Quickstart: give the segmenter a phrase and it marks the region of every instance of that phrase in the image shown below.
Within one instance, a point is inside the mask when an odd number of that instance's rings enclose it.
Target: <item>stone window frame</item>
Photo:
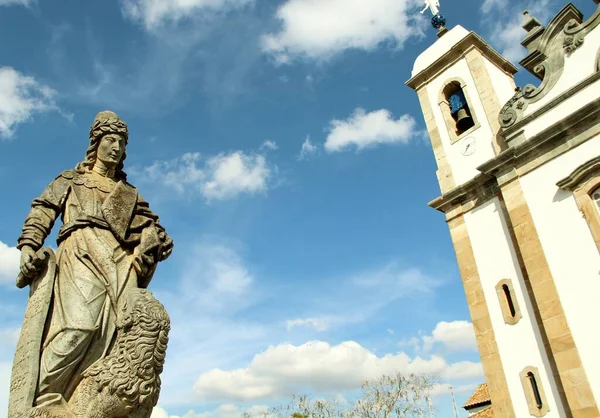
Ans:
[[[445,81],[438,95],[438,103],[444,119],[447,131],[450,137],[450,144],[452,145],[468,135],[477,129],[481,126],[474,110],[473,102],[470,97],[466,82],[462,78],[454,77]],[[456,133],[456,124],[450,112],[450,106],[445,94],[446,89],[451,85],[457,83],[462,90],[470,111],[470,115],[475,125],[459,135]]]
[[[600,157],[595,157],[576,168],[570,175],[557,183],[559,188],[572,192],[575,198],[578,207],[586,220],[598,250],[600,252],[600,209],[597,202],[593,199],[593,194],[600,190]]]
[[[592,201],[594,201],[596,205],[596,208],[599,212],[600,210],[600,185],[590,192],[590,195],[592,199]]]
[[[550,410],[546,395],[541,381],[538,369],[532,366],[527,366],[520,373],[520,378],[524,391],[527,402],[530,415],[537,417],[544,417]]]
[[[522,313],[513,287],[512,280],[508,279],[503,279],[497,283],[496,290],[505,323],[509,325],[516,325],[522,317]],[[511,312],[511,304],[512,306],[512,312]]]

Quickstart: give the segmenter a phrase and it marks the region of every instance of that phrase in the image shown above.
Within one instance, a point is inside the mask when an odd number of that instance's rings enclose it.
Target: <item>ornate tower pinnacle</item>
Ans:
[[[420,12],[423,13],[428,9],[432,12],[433,16],[431,20],[432,26],[438,30],[438,36],[440,36],[448,30],[445,27],[446,21],[445,17],[439,12],[439,7],[440,5],[439,0],[424,0],[425,8]]]

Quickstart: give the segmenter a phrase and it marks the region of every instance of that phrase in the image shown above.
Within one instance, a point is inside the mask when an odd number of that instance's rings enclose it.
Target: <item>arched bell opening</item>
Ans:
[[[452,78],[445,81],[438,94],[438,104],[444,120],[446,130],[450,138],[450,143],[453,144],[462,138],[480,127],[479,123],[473,109],[472,102],[469,92],[469,88],[462,78]]]
[[[450,112],[455,124],[456,134],[459,136],[474,126],[475,124],[469,105],[464,92],[459,83],[455,82],[447,86],[445,92],[445,96],[450,108]]]

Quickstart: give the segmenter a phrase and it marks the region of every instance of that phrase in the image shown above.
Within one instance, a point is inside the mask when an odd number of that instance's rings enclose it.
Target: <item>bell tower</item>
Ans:
[[[437,0],[425,0],[433,14],[432,24],[438,31],[438,39],[416,58],[408,86],[417,92],[434,153],[441,195],[428,205],[444,213],[451,236],[495,417],[600,417],[600,340],[590,334],[600,316],[598,268],[600,261],[600,58],[600,5],[586,22],[581,12],[570,2],[545,26],[525,13],[523,45],[529,53],[520,64],[540,80],[540,84],[516,88],[513,76],[518,69],[475,33],[458,26],[448,31]]]
[[[487,301],[497,293],[497,284],[504,276],[486,278],[477,268],[474,242],[467,225],[470,210],[474,208],[477,194],[492,195],[497,192],[494,181],[486,178],[476,168],[505,150],[507,146],[500,135],[501,127],[497,119],[502,105],[514,94],[515,86],[513,76],[517,71],[516,67],[489,46],[480,36],[458,25],[449,31],[442,26],[438,33],[438,39],[415,60],[410,80],[405,83],[417,92],[437,164],[437,176],[442,196],[429,204],[434,207],[444,206],[465,290],[495,417],[517,417],[509,389],[505,361],[499,353],[499,336],[493,327],[494,310]],[[456,205],[452,203],[458,196],[465,203]],[[502,228],[501,222],[497,218],[495,228]],[[511,291],[515,292],[514,283],[508,282]],[[504,248],[505,252],[510,258],[510,249]],[[500,201],[493,209],[499,209]]]
[[[438,178],[442,194],[471,180],[479,174],[477,167],[505,149],[506,145],[499,135],[500,129],[498,118],[502,105],[512,97],[516,87],[513,76],[517,71],[516,67],[490,47],[482,38],[460,26],[456,26],[451,30],[443,30],[438,33],[439,39],[419,56],[414,64],[411,78],[406,84],[417,92],[431,140],[438,167]]]

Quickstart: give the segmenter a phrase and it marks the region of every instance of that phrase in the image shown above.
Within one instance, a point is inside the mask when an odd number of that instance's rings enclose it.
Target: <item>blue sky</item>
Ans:
[[[5,410],[12,355],[26,303],[26,292],[14,289],[19,253],[14,247],[30,203],[59,172],[72,167],[84,157],[89,126],[98,110],[112,109],[129,124],[130,134],[126,170],[176,242],[172,257],[160,266],[150,287],[169,310],[173,326],[159,405],[152,417],[223,418],[286,401],[292,393],[311,392],[321,396],[345,395],[368,377],[397,370],[432,373],[456,389],[459,406],[483,378],[458,269],[443,215],[426,206],[439,193],[435,163],[415,93],[404,86],[416,57],[437,39],[417,0],[127,0],[101,2],[24,0],[0,0],[0,186],[3,191],[0,230],[0,410]],[[515,63],[524,55],[520,18],[525,8],[545,23],[565,4],[561,1],[441,0],[441,9],[451,27],[458,24],[477,32]],[[439,418],[453,416],[448,391],[441,389],[435,399]],[[572,1],[588,17],[594,6],[590,0]],[[531,81],[527,75],[518,74],[517,84]]]

